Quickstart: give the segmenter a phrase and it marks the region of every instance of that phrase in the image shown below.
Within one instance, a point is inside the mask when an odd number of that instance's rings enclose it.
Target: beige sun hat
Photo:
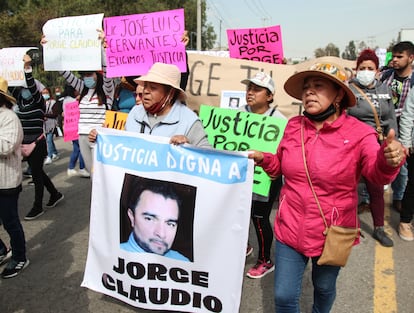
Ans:
[[[1,94],[6,97],[6,99],[13,103],[16,103],[16,99],[8,94],[8,81],[3,78],[4,77],[0,77],[0,94]]]
[[[344,90],[345,94],[345,99],[344,103],[346,107],[353,107],[356,103],[356,99],[354,94],[347,84],[348,76],[344,68],[336,64],[332,63],[316,63],[307,70],[302,71],[294,74],[285,82],[284,87],[285,91],[291,96],[299,100],[302,100],[303,85],[306,79],[310,77],[320,77],[325,78],[331,81],[337,85]]]
[[[170,86],[180,91],[181,96],[186,96],[185,92],[180,86],[181,77],[181,73],[179,69],[176,65],[156,62],[151,67],[147,74],[139,77],[133,80],[138,84],[144,82],[152,82]]]

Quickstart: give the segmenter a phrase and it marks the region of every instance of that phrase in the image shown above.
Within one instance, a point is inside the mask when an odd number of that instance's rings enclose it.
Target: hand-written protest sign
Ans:
[[[260,28],[238,29],[231,29],[227,30],[228,43],[230,55],[231,58],[243,59],[270,63],[281,64],[283,60],[283,52],[281,31],[280,26],[271,26],[273,27]]]
[[[10,48],[6,48],[0,49],[0,76],[7,80],[9,86],[26,86],[25,78],[24,74],[23,65],[23,56],[30,50],[39,49],[35,47],[12,47]]]
[[[75,102],[65,103],[64,110],[64,141],[66,141],[77,140],[79,137],[78,130],[79,116],[80,118],[79,102],[77,101],[73,101]]]
[[[202,149],[186,145],[169,145],[169,137],[161,137],[103,128],[98,130],[95,152],[88,255],[82,286],[113,297],[139,308],[186,312],[219,312],[234,313],[239,312],[244,266],[244,258],[249,227],[253,164],[246,153],[221,151],[213,149]],[[172,239],[171,250],[186,256],[188,260],[177,259],[170,255],[139,249],[139,244],[135,242],[136,250],[124,250],[124,244],[130,242],[122,239],[125,225],[129,227],[128,235],[132,234],[131,222],[128,217],[128,204],[141,194],[135,189],[149,184],[166,185],[175,189],[175,199],[180,198],[179,217],[176,221],[177,231]],[[226,254],[226,267],[222,266],[222,256]]]
[[[200,108],[200,117],[204,127],[208,135],[208,139],[214,148],[223,150],[240,151],[257,150],[275,153],[282,137],[287,123],[285,119],[235,110],[230,109],[216,108],[210,106],[202,105]],[[253,192],[263,196],[268,196],[270,185],[270,178],[260,167],[256,167],[254,179]]]
[[[105,118],[104,127],[109,128],[121,130],[125,130],[125,125],[128,115],[128,113],[117,111],[113,111],[107,110],[105,114]]]
[[[107,77],[129,76],[146,74],[153,63],[158,62],[177,65],[182,72],[186,72],[186,60],[185,45],[180,41],[185,29],[184,22],[184,10],[181,9],[167,11],[112,17],[108,17],[104,19],[107,47],[106,51],[107,59]]]
[[[102,70],[101,49],[101,42],[98,38],[97,29],[102,29],[102,24],[103,14],[94,14],[90,15],[65,17],[53,19],[46,22],[43,27],[43,33],[47,42],[43,45],[44,67],[46,71],[84,70]]]

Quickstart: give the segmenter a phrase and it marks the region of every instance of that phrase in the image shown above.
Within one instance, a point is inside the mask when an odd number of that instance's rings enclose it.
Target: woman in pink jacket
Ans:
[[[319,265],[316,263],[322,252],[325,238],[324,233],[325,225],[308,181],[302,154],[302,139],[304,146],[308,171],[328,225],[333,224],[350,227],[357,227],[357,184],[361,175],[378,184],[387,184],[397,175],[400,166],[404,163],[405,155],[402,145],[395,139],[395,131],[391,129],[383,146],[378,146],[375,129],[346,114],[345,109],[355,105],[356,99],[346,83],[347,76],[345,70],[334,64],[318,63],[310,69],[292,75],[286,82],[284,88],[289,95],[303,102],[305,116],[298,116],[289,120],[276,154],[253,151],[248,155],[272,177],[284,174],[285,182],[280,192],[279,207],[274,224],[276,240],[275,267],[275,298],[276,312],[299,312],[299,303],[303,274],[310,258],[312,262],[312,279],[314,287],[314,300],[312,312],[329,312],[334,302],[336,294],[336,281],[340,266]]]

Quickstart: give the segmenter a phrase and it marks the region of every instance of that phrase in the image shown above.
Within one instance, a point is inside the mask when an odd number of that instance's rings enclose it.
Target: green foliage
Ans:
[[[314,51],[314,54],[315,58],[326,56],[334,56],[339,57],[340,53],[339,48],[334,45],[333,43],[329,43],[323,50],[323,48],[319,48]]]
[[[343,59],[352,60],[356,60],[357,56],[356,47],[354,41],[350,41],[348,45],[345,47],[345,51],[342,53],[342,57]]]

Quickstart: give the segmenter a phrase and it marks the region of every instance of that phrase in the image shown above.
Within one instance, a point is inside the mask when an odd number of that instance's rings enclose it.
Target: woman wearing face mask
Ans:
[[[178,99],[185,99],[185,93],[180,85],[181,74],[177,66],[170,64],[158,63],[154,63],[147,74],[135,79],[137,84],[136,95],[137,93],[136,102],[142,101],[142,104],[134,106],[128,115],[124,130],[160,136],[170,137],[170,143],[175,144],[179,144],[188,143],[196,146],[205,147],[211,147],[208,140],[202,124],[197,115]],[[97,134],[96,130],[92,130],[89,135],[89,141],[95,142]],[[140,94],[142,89],[142,99]]]
[[[275,242],[275,312],[300,312],[301,288],[305,271],[310,263],[313,289],[313,305],[312,312],[326,313],[330,312],[336,297],[336,282],[341,267],[317,263],[324,248],[326,227],[333,225],[348,227],[359,226],[356,209],[358,201],[357,184],[360,176],[362,175],[379,185],[388,183],[394,179],[405,160],[405,149],[395,138],[395,130],[391,130],[382,145],[378,145],[374,129],[344,112],[347,109],[356,105],[356,100],[346,81],[347,77],[344,69],[332,63],[319,63],[313,65],[310,69],[298,72],[289,77],[284,86],[285,91],[294,98],[302,101],[305,110],[302,116],[291,117],[288,122],[282,139],[275,154],[252,151],[248,155],[271,177],[284,176],[284,183],[280,192],[279,206],[274,223]],[[360,242],[358,237],[354,243]]]
[[[57,150],[54,141],[54,135],[57,124],[57,120],[58,114],[55,100],[51,98],[51,88],[44,88],[42,91],[42,96],[45,102],[46,109],[45,110],[45,121],[44,126],[47,144],[48,155],[46,159],[44,164],[51,164],[53,160],[55,160],[59,158]]]
[[[89,173],[92,173],[94,143],[88,140],[88,135],[91,130],[103,125],[105,118],[105,111],[111,109],[114,97],[115,84],[113,78],[106,78],[106,58],[104,46],[106,45],[105,40],[105,35],[103,30],[98,30],[98,37],[102,43],[101,55],[102,63],[102,71],[80,71],[81,79],[68,71],[60,71],[59,73],[65,78],[66,82],[70,85],[80,94],[79,99],[79,103],[80,115],[78,131],[79,135],[79,147],[85,163],[85,167]],[[47,38],[43,35],[40,42],[43,45],[47,43]]]
[[[376,79],[379,67],[379,60],[374,51],[367,48],[361,52],[357,60],[356,67],[356,76],[350,83],[350,87],[357,99],[357,105],[349,109],[348,113],[376,129],[377,128],[372,105],[374,106],[384,135],[386,135],[390,129],[395,129],[397,134],[397,123],[391,96],[391,92],[388,86]],[[362,199],[360,206],[364,205],[369,207],[372,215],[374,227],[373,237],[386,247],[393,247],[393,242],[384,231],[384,186],[373,183],[365,179],[366,189],[368,192],[369,199]],[[361,193],[364,194],[364,188]]]
[[[68,83],[80,94],[79,99],[79,103],[80,115],[78,132],[79,134],[79,142],[80,150],[84,160],[86,170],[92,174],[93,152],[94,143],[88,141],[88,136],[89,132],[97,127],[102,126],[105,120],[105,111],[111,109],[114,93],[114,84],[113,79],[107,78],[99,71],[88,71],[80,72],[82,78],[76,77],[73,73],[65,71],[61,73]]]

